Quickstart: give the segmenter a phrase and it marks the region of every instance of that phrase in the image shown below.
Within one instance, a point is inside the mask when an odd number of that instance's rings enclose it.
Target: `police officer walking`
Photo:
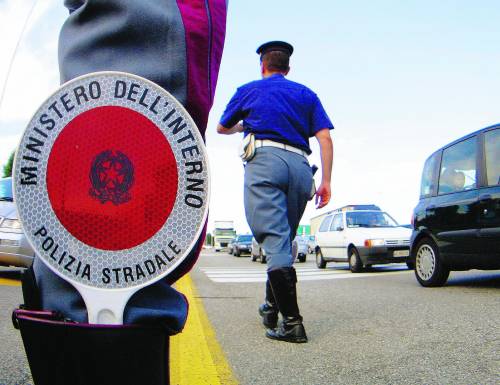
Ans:
[[[289,60],[294,48],[286,42],[272,41],[262,45],[256,50],[260,57],[262,79],[241,86],[229,102],[217,128],[219,134],[231,134],[244,132],[246,140],[254,136],[255,152],[246,157],[244,184],[244,201],[246,218],[256,240],[266,250],[267,260],[266,302],[258,308],[268,337],[277,340],[299,343],[307,342],[307,337],[299,310],[296,291],[297,274],[293,267],[292,242],[307,203],[313,196],[313,173],[306,157],[310,154],[309,138],[314,136],[318,140],[321,154],[322,174],[321,183],[316,192],[316,202],[318,209],[329,203],[331,195],[331,176],[333,153],[333,146],[329,131],[333,126],[316,94],[305,86],[285,78],[289,71]],[[278,328],[278,311],[283,317]]]

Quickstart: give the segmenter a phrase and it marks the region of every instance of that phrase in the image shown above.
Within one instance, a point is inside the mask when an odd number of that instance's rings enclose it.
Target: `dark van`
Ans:
[[[426,161],[423,170],[419,203],[414,209],[412,221],[413,229],[411,239],[410,258],[415,267],[415,274],[420,285],[428,287],[445,285],[451,270],[485,269],[500,269],[500,123],[470,134],[447,145],[432,154]]]

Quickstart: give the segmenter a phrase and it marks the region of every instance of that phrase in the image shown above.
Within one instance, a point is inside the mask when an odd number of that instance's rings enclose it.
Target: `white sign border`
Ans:
[[[193,236],[188,246],[183,249],[181,256],[177,256],[171,265],[159,274],[138,284],[130,285],[109,287],[84,284],[80,281],[73,279],[69,274],[65,274],[48,261],[49,257],[43,253],[42,260],[58,275],[78,287],[98,292],[107,291],[125,292],[131,290],[135,291],[153,283],[165,277],[175,269],[189,254],[198,241],[203,230],[208,214],[208,205],[210,198],[210,172],[207,153],[203,139],[193,120],[182,105],[170,94],[159,86],[152,82],[136,75],[121,72],[109,71],[104,71],[83,75],[64,84],[46,100],[42,106],[34,115],[29,124],[27,129],[20,142],[19,149],[16,153],[14,172],[14,189],[15,201],[19,203],[19,198],[22,194],[18,190],[17,183],[19,176],[20,161],[22,153],[22,146],[34,122],[40,116],[41,112],[46,110],[49,102],[66,89],[73,85],[97,78],[110,77],[122,77],[146,84],[153,89],[168,96],[169,102],[173,101],[178,114],[192,127],[202,154],[206,172],[206,179],[203,213]],[[139,248],[152,239],[160,235],[165,226],[150,239],[142,244],[128,250],[112,251],[99,251],[105,254],[114,256],[124,254],[137,252]],[[24,228],[33,231],[34,227],[27,222],[23,207],[19,207],[19,216]],[[27,232],[27,237],[34,249],[39,253],[41,248],[34,240],[32,234]],[[181,185],[179,182],[176,201],[172,213],[176,210],[180,196]],[[71,236],[77,245],[89,247],[77,239]],[[110,104],[91,105],[87,110],[103,105]],[[46,163],[43,178],[43,184],[46,190],[45,182]],[[51,149],[57,135],[53,134],[54,138],[50,145]],[[80,111],[72,116],[70,120],[84,111]],[[121,104],[116,104],[124,107],[128,107]],[[72,248],[68,247],[68,253]],[[64,126],[59,131],[63,130]]]

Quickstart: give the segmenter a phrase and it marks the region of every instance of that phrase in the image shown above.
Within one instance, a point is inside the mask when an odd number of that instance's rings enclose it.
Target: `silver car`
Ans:
[[[315,253],[316,245],[317,247],[315,236],[313,235],[309,235],[305,237],[308,237],[308,253],[311,254]]]
[[[296,236],[292,243],[292,254],[294,262],[298,260],[300,262],[305,262],[307,255],[307,238]],[[267,258],[265,249],[256,241],[254,237],[252,238],[251,253],[251,259],[254,263],[258,258],[262,264],[267,263]]]
[[[252,263],[258,259],[259,259],[262,264],[266,263],[267,258],[266,257],[266,253],[264,249],[261,246],[255,239],[256,238],[252,237],[251,252],[250,251],[251,258]]]
[[[300,262],[305,262],[307,257],[308,251],[308,243],[309,239],[308,236],[303,236],[297,235],[294,239],[292,243],[292,256],[294,256],[294,260],[298,260]]]
[[[16,206],[13,201],[12,186],[12,178],[0,178],[0,265],[9,266],[28,267],[32,264],[34,256],[34,251],[27,240],[20,223]]]

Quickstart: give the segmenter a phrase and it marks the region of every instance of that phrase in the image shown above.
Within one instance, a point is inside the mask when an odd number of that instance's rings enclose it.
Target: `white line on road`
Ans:
[[[320,269],[296,268],[297,276],[299,281],[329,280],[336,279],[364,278],[398,274],[410,272],[405,267],[396,267],[389,271],[379,271],[356,274],[351,273],[344,270],[318,270]],[[219,267],[211,268],[200,268],[207,276],[211,281],[219,283],[242,283],[265,282],[267,278],[265,267],[261,269],[255,269],[217,268]]]

